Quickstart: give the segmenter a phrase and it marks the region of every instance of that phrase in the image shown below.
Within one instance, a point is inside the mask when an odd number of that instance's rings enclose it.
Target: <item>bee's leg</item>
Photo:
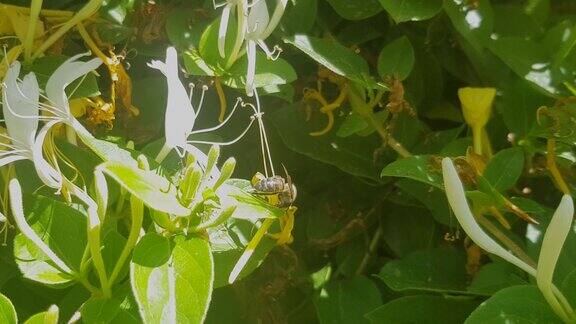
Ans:
[[[251,240],[247,245],[243,253],[238,260],[231,272],[229,276],[228,281],[230,284],[234,282],[245,266],[258,245],[272,224],[274,220],[273,218],[266,218],[263,222],[259,229]]]

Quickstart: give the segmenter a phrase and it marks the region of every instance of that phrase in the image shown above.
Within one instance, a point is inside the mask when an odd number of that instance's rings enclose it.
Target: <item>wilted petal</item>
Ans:
[[[32,147],[36,133],[38,124],[39,96],[39,87],[35,76],[32,72],[25,76],[22,82],[18,82],[18,78],[20,71],[20,62],[14,62],[9,69],[6,75],[5,82],[6,86],[3,90],[3,112],[6,124],[8,135],[15,141],[14,145],[22,149],[28,150]]]
[[[442,163],[443,177],[446,194],[450,205],[459,223],[470,239],[471,239],[481,248],[488,252],[496,255],[515,265],[533,276],[536,276],[536,270],[532,267],[505,249],[488,235],[480,226],[476,221],[466,199],[464,188],[452,161],[450,158],[443,158]]]
[[[46,90],[46,94],[54,107],[62,111],[67,115],[59,117],[68,118],[73,118],[69,108],[68,98],[65,90],[68,85],[77,79],[96,69],[102,64],[102,60],[98,57],[86,62],[76,60],[87,54],[79,54],[68,59],[57,68],[47,81]]]

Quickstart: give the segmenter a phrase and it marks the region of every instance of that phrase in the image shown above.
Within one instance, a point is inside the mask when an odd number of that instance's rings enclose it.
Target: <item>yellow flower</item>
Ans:
[[[490,117],[493,103],[496,92],[496,88],[481,88],[467,87],[458,89],[458,95],[461,102],[464,118],[468,125],[472,128],[474,147],[474,152],[481,156],[484,150],[489,157],[490,153],[489,144],[487,141],[488,138],[485,132],[484,128]],[[486,141],[482,142],[484,138]]]
[[[485,126],[490,116],[493,101],[496,94],[496,88],[479,88],[467,87],[458,89],[458,94],[463,110],[464,117],[467,123],[473,128],[480,128]]]

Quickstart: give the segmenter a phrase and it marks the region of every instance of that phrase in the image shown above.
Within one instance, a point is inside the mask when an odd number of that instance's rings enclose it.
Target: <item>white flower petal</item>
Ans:
[[[248,15],[247,24],[247,38],[254,39],[263,39],[262,36],[266,30],[270,20],[267,6],[266,1],[262,0],[256,2],[251,8]]]
[[[77,79],[96,69],[102,64],[102,60],[98,57],[86,62],[76,60],[79,58],[87,54],[79,54],[68,59],[57,68],[47,81],[46,90],[46,94],[51,102],[56,108],[65,112],[68,116],[60,116],[67,118],[73,118],[69,108],[68,98],[66,94],[65,89],[68,85]]]
[[[218,48],[220,56],[224,58],[225,56],[225,51],[226,35],[228,28],[228,24],[230,15],[233,5],[227,3],[222,12],[221,17],[219,28],[218,37]]]
[[[260,36],[261,39],[265,39],[274,31],[281,19],[283,15],[287,5],[288,0],[277,0],[277,3],[273,13],[272,17],[267,25],[265,30],[264,30]]]
[[[169,47],[166,51],[166,63],[155,61],[151,62],[148,66],[161,70],[166,77],[168,86],[168,94],[167,105],[165,115],[165,129],[166,145],[172,149],[177,147],[181,148],[185,146],[187,138],[193,128],[196,116],[185,87],[180,80],[178,74],[178,70],[177,53],[175,47]]]
[[[39,87],[35,76],[32,72],[25,76],[22,83],[17,82],[20,71],[20,62],[14,62],[9,69],[6,75],[5,80],[6,87],[3,90],[3,112],[8,133],[11,138],[15,140],[15,146],[26,150],[30,150],[34,140],[38,125],[39,95]]]
[[[247,49],[247,60],[248,60],[246,80],[246,89],[247,95],[252,96],[254,91],[254,87],[256,63],[256,44],[253,40],[248,40]]]
[[[51,121],[45,124],[39,132],[37,136],[36,140],[32,149],[32,159],[38,175],[42,182],[47,186],[51,188],[58,189],[62,187],[63,180],[63,176],[51,165],[45,160],[43,154],[43,150],[42,150],[45,138],[51,128],[55,125],[61,121],[56,120],[55,121]]]
[[[466,199],[464,188],[451,159],[445,157],[442,161],[443,178],[446,194],[450,205],[461,226],[468,236],[481,248],[488,252],[496,255],[515,265],[533,276],[536,276],[536,270],[532,267],[505,249],[489,236],[480,226],[476,221]]]
[[[547,228],[542,243],[538,263],[536,277],[537,284],[548,302],[554,308],[557,313],[565,313],[569,310],[563,310],[561,300],[566,298],[563,296],[555,296],[553,281],[553,277],[555,268],[565,241],[571,229],[574,212],[574,206],[573,201],[570,195],[564,195]]]

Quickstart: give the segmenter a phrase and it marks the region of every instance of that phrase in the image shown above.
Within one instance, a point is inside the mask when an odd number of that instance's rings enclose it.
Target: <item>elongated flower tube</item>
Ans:
[[[45,161],[38,158],[42,156],[41,147],[36,150],[35,141],[39,120],[41,120],[39,113],[40,108],[39,101],[40,92],[37,80],[33,73],[27,74],[22,81],[17,80],[21,69],[20,63],[16,61],[10,67],[7,72],[4,82],[4,86],[2,90],[2,106],[8,135],[1,134],[1,137],[10,140],[10,144],[4,142],[0,144],[2,151],[0,154],[0,167],[13,162],[21,160],[29,160],[33,161],[40,160],[40,163],[34,163],[38,175],[43,182],[48,186],[54,188],[60,188],[61,180],[60,173]]]
[[[219,26],[218,39],[218,49],[221,57],[225,57],[225,51],[226,37],[227,35],[230,16],[234,11],[236,9],[238,13],[237,30],[237,39],[236,43],[240,42],[240,46],[243,41],[246,29],[245,26],[245,16],[247,16],[247,10],[249,5],[247,0],[226,0],[221,3],[216,3],[216,0],[213,0],[214,9],[215,8],[223,7]],[[254,0],[259,1],[261,0]]]
[[[246,51],[248,63],[247,67],[246,84],[246,91],[249,96],[252,96],[254,91],[254,82],[256,67],[256,54],[257,46],[261,48],[269,59],[277,59],[281,52],[280,48],[276,46],[271,51],[264,41],[271,34],[278,24],[285,10],[287,4],[287,0],[277,0],[276,6],[272,17],[269,16],[268,9],[266,1],[262,0],[254,3],[250,9],[248,16],[248,21],[246,35]]]
[[[466,199],[464,188],[451,158],[443,158],[442,163],[444,185],[448,201],[459,223],[468,236],[481,248],[506,260],[535,277],[539,288],[555,313],[566,322],[574,321],[574,313],[569,303],[552,281],[554,271],[560,252],[571,226],[574,209],[572,198],[568,195],[564,195],[560,204],[553,216],[544,236],[537,267],[537,270],[505,249],[487,234],[476,221]]]
[[[571,195],[564,195],[547,228],[543,239],[537,267],[536,281],[539,288],[548,302],[557,314],[565,314],[562,318],[569,318],[574,316],[573,310],[563,295],[559,291],[555,290],[552,284],[555,267],[558,261],[564,243],[571,229],[574,212],[574,205]]]
[[[443,176],[445,189],[448,201],[454,213],[460,224],[466,233],[479,247],[488,252],[496,255],[505,259],[533,276],[537,275],[535,269],[505,249],[487,234],[482,229],[475,219],[466,199],[464,188],[452,161],[450,158],[444,158],[442,161]]]

